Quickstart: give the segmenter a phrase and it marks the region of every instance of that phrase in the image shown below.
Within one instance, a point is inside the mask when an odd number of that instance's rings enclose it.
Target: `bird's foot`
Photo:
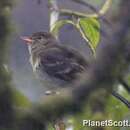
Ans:
[[[51,95],[59,95],[61,93],[58,91],[53,91],[47,90],[49,91],[45,91],[45,95],[48,95],[46,96]]]

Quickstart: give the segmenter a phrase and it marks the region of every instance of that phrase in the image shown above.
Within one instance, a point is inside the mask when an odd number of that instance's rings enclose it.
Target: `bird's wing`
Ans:
[[[72,81],[76,78],[77,74],[78,74],[82,72],[87,68],[87,63],[83,57],[78,54],[77,53],[76,51],[63,47],[62,47],[55,46],[48,49],[42,53],[40,55],[40,67],[42,67],[42,71],[46,72],[49,76],[54,77],[61,80],[68,81]]]

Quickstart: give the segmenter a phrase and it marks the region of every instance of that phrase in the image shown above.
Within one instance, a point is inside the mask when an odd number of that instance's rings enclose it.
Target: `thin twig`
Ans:
[[[59,11],[57,0],[48,0],[51,12],[50,13],[50,32],[52,30],[52,26],[58,21],[59,16],[59,12],[58,9]]]
[[[86,1],[78,0],[71,0],[74,2],[82,5],[89,8],[91,11],[96,12],[97,12],[97,9]]]
[[[105,13],[106,15],[106,13],[110,7],[110,6],[112,2],[112,0],[106,0],[106,1],[100,10],[94,13],[90,14],[78,12],[67,9],[56,9],[56,11],[60,12],[62,14],[75,15],[75,16],[89,18],[87,17],[98,18],[104,15]]]

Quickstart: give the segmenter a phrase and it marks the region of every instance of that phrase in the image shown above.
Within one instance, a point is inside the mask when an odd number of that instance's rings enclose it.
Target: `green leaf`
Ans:
[[[80,33],[82,30],[82,36],[83,34],[85,38],[86,38],[89,45],[93,51],[96,50],[97,47],[99,43],[100,39],[100,24],[97,19],[93,18],[81,18],[79,21],[79,25],[78,25],[80,28]]]
[[[54,24],[52,25],[51,29],[51,33],[55,36],[57,37],[58,34],[60,29],[62,28],[60,27],[62,27],[66,24],[70,24],[74,25],[74,23],[70,20],[62,20],[58,21]]]
[[[95,51],[100,39],[100,31],[99,33],[100,28],[100,24],[97,19],[93,18],[82,18],[80,19],[79,19],[78,23],[76,22],[74,22],[70,20],[62,20],[58,21],[54,24],[51,27],[51,33],[56,37],[57,37],[60,30],[64,25],[69,24],[70,24],[77,28],[77,29],[81,34],[82,36],[86,41],[90,47],[94,55],[95,55]]]

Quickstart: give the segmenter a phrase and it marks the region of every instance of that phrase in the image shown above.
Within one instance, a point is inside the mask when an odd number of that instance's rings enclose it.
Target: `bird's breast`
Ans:
[[[43,83],[44,87],[45,87],[52,90],[52,89],[61,88],[62,88],[67,85],[67,82],[56,78],[50,76],[44,71],[42,66],[40,66],[40,59],[38,58],[35,59],[34,56],[31,56],[30,58],[30,62],[32,66],[33,71],[36,75],[37,78]]]

